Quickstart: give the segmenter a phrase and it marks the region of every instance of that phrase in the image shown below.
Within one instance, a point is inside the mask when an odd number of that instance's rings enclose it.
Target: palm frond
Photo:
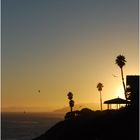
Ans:
[[[126,56],[120,55],[117,56],[115,61],[117,65],[121,68],[125,65],[126,62],[125,57]]]

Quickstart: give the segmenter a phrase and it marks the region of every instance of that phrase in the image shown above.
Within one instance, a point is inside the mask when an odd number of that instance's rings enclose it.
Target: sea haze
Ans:
[[[36,137],[42,134],[55,124],[60,121],[63,120],[63,116],[62,114],[54,113],[32,113],[24,112],[22,113],[2,113],[1,116],[1,128],[2,128],[1,132],[1,136],[2,140],[31,140],[31,139]]]

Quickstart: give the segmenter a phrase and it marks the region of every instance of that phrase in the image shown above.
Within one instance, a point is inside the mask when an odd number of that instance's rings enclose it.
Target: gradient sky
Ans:
[[[115,59],[117,55],[122,54],[126,57],[127,62],[124,68],[124,76],[129,75],[135,75],[139,74],[139,65],[138,28],[138,0],[2,0],[2,107],[20,108],[29,107],[35,108],[39,107],[41,109],[35,111],[48,111],[66,106],[68,105],[67,93],[70,91],[73,92],[75,103],[99,103],[99,93],[96,86],[99,81],[105,85],[102,92],[103,97],[103,101],[111,98],[120,97],[124,98],[120,72],[119,68],[115,63]],[[117,77],[113,77],[112,74],[117,75]],[[37,93],[39,89],[41,92]]]

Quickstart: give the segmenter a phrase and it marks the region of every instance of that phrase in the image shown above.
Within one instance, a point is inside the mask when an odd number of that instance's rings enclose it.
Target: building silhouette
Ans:
[[[131,101],[131,106],[133,110],[138,111],[139,111],[139,82],[140,76],[136,75],[127,75],[126,78],[126,84],[127,90],[126,88],[127,95],[127,99]]]

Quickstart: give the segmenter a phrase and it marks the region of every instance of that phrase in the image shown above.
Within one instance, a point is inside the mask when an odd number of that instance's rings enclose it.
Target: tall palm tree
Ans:
[[[104,87],[102,83],[98,83],[97,86],[98,90],[100,93],[100,100],[101,110],[102,112],[102,96],[101,92],[103,87]]]
[[[125,61],[125,56],[121,55],[119,55],[116,57],[116,61],[115,59],[116,64],[120,67],[121,71],[122,80],[124,91],[125,97],[127,100],[126,93],[126,89],[124,81],[123,70],[123,66],[125,66],[126,60]]]

